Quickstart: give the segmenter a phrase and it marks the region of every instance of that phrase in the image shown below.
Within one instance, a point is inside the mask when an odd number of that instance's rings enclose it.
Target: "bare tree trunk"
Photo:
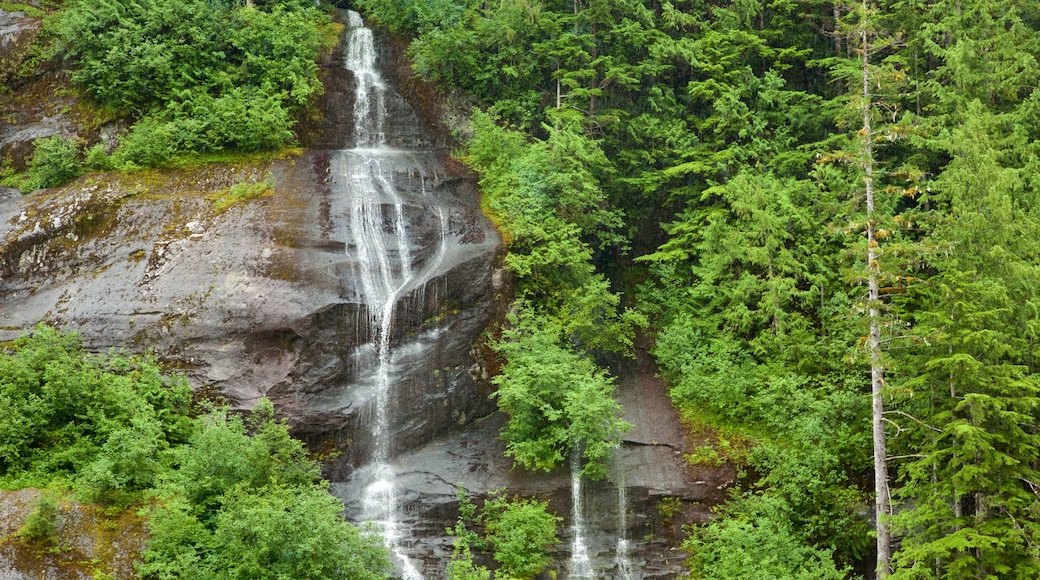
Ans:
[[[867,210],[867,236],[869,323],[869,343],[871,366],[872,419],[877,548],[877,579],[885,579],[891,572],[891,544],[890,533],[886,519],[891,512],[887,471],[886,442],[883,420],[884,406],[882,392],[884,381],[884,368],[880,359],[880,332],[878,243],[876,238],[873,178],[873,165],[869,60],[869,41],[866,27],[861,32],[862,49],[863,145],[865,194]],[[868,11],[867,0],[862,0],[864,18]]]
[[[834,45],[835,55],[838,57],[842,57],[843,48],[842,35],[840,28],[841,16],[841,3],[835,2],[833,6],[834,28],[833,32],[834,40]]]
[[[559,74],[559,71],[557,71],[556,88],[556,109],[561,109],[561,82]]]

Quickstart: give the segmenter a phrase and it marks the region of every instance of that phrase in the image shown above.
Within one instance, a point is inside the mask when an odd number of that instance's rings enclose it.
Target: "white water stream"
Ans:
[[[363,518],[379,527],[404,580],[421,580],[422,576],[404,551],[405,539],[398,521],[400,509],[394,471],[390,463],[394,400],[392,376],[393,353],[391,346],[396,304],[404,293],[422,286],[437,269],[445,253],[448,220],[443,210],[439,210],[441,242],[435,255],[427,260],[419,272],[413,270],[413,258],[409,240],[406,202],[394,186],[392,177],[400,168],[402,156],[407,164],[408,154],[387,146],[385,131],[387,88],[376,66],[376,55],[372,31],[365,27],[359,14],[351,11],[349,15],[350,34],[344,65],[354,73],[357,88],[354,111],[354,132],[355,148],[345,152],[345,176],[350,209],[350,223],[357,255],[357,272],[368,316],[368,323],[375,351],[375,408],[372,423],[373,451],[363,496]],[[425,176],[419,174],[423,182],[422,193],[425,194]]]
[[[570,466],[571,476],[572,521],[571,526],[572,538],[571,555],[569,563],[569,579],[590,579],[595,578],[586,542],[585,520],[583,511],[581,465],[581,451],[579,446],[575,446],[572,451]]]
[[[624,474],[624,470],[615,459],[615,470],[616,476],[615,483],[617,490],[617,502],[618,528],[615,560],[618,572],[617,580],[634,580],[631,559],[631,543],[627,537],[628,523],[628,513],[629,505],[627,491],[627,484]]]

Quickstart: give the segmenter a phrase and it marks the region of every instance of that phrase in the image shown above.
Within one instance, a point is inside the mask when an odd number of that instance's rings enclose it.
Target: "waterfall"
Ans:
[[[419,172],[422,181],[422,195],[426,195],[425,178],[410,152],[393,149],[388,146],[385,126],[388,89],[377,68],[372,31],[365,27],[359,14],[351,10],[349,14],[350,35],[344,65],[355,74],[356,86],[354,114],[354,149],[343,151],[350,224],[356,257],[355,278],[359,281],[371,339],[375,356],[374,407],[372,422],[372,454],[363,495],[363,517],[379,528],[405,580],[421,580],[422,576],[404,551],[404,534],[399,524],[400,502],[395,484],[396,474],[391,464],[394,395],[392,339],[396,305],[405,293],[422,286],[436,272],[445,252],[448,218],[443,210],[438,210],[441,240],[436,253],[416,273],[412,263],[414,258],[408,235],[407,201],[394,185],[394,175],[405,167],[409,176]]]
[[[386,112],[385,106],[386,86],[376,66],[376,55],[372,30],[365,27],[360,15],[354,11],[349,11],[350,37],[345,58],[346,68],[354,73],[357,86],[354,113],[354,134],[357,147],[377,145],[385,145],[385,133],[383,129]]]
[[[570,466],[571,475],[572,517],[572,546],[569,567],[570,573],[568,578],[577,579],[588,579],[595,578],[592,567],[586,543],[586,533],[583,509],[582,492],[581,461],[581,450],[579,446],[575,445],[572,451]]]
[[[629,506],[626,481],[623,466],[619,465],[619,461],[615,460],[615,469],[616,474],[615,483],[617,490],[617,502],[618,528],[615,560],[618,573],[616,577],[619,580],[634,580],[630,556],[631,544],[627,536],[628,524],[628,514]]]

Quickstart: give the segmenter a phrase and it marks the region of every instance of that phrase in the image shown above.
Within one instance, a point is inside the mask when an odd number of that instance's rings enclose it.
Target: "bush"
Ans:
[[[169,499],[153,509],[149,522],[151,540],[140,572],[147,577],[165,578],[276,579],[384,579],[390,571],[389,559],[380,537],[367,535],[341,518],[342,506],[319,480],[319,464],[308,457],[300,441],[290,438],[286,424],[274,421],[272,404],[264,399],[247,422],[222,410],[199,419],[199,430],[190,443],[177,451],[179,469],[167,474],[162,493]]]
[[[192,427],[187,415],[192,393],[184,377],[165,377],[156,363],[148,358],[113,354],[107,357],[96,357],[85,353],[78,335],[61,333],[42,325],[35,328],[32,334],[15,340],[0,356],[0,443],[0,476],[13,480],[45,484],[57,477],[82,478],[80,483],[98,494],[114,490],[132,491],[146,488],[157,467],[147,462],[162,457],[154,452],[186,440]],[[95,477],[98,462],[106,463],[113,470],[104,477]],[[128,456],[122,454],[134,447],[136,452]]]
[[[253,152],[280,148],[292,143],[294,116],[322,91],[316,58],[330,36],[322,28],[330,26],[328,16],[314,8],[310,0],[256,1],[256,9],[240,8],[236,2],[215,2],[208,0],[113,0],[101,3],[84,0],[73,4],[57,25],[68,55],[78,66],[72,80],[103,104],[125,112],[138,120],[118,152],[118,163],[145,166],[164,165],[179,153],[203,153],[228,149]]]
[[[489,580],[490,572],[485,566],[477,566],[473,561],[471,548],[484,546],[477,533],[468,530],[467,523],[475,522],[476,507],[469,499],[464,490],[460,487],[457,493],[459,504],[459,515],[455,526],[446,530],[448,534],[454,537],[453,546],[453,553],[446,569],[447,580]]]
[[[576,446],[580,449],[583,461],[582,474],[596,480],[607,474],[607,463],[613,450],[619,445],[621,435],[632,426],[620,418],[621,407],[613,397],[614,381],[607,373],[587,357],[574,352],[566,346],[552,320],[538,315],[530,309],[523,308],[509,319],[513,327],[503,332],[503,338],[493,347],[508,360],[499,375],[492,380],[499,388],[494,394],[501,409],[510,416],[500,436],[506,441],[506,453],[525,468],[549,471],[564,461]]]
[[[59,506],[51,497],[43,496],[34,502],[32,510],[20,528],[16,531],[16,536],[26,541],[34,541],[55,542],[60,516]]]
[[[107,171],[115,168],[112,157],[107,154],[105,143],[97,143],[86,151],[84,157],[84,165],[86,169],[94,171]]]
[[[77,147],[72,140],[60,135],[34,140],[34,152],[27,164],[27,171],[29,178],[27,183],[29,191],[41,188],[57,187],[66,183],[82,173],[83,169],[79,159]]]
[[[287,424],[275,420],[273,405],[263,398],[246,420],[221,409],[193,419],[187,415],[192,393],[183,377],[166,377],[150,359],[112,354],[101,358],[85,353],[78,337],[39,325],[31,335],[15,340],[0,356],[0,472],[8,485],[30,483],[41,487],[57,479],[72,480],[83,499],[124,506],[151,496],[157,497],[148,524],[151,538],[140,573],[148,578],[223,579],[385,579],[392,568],[381,538],[364,534],[341,518],[342,505],[320,480],[320,466],[289,433]],[[31,540],[54,536],[59,513],[52,499],[42,498],[17,535]]]
[[[561,518],[549,513],[547,502],[528,499],[507,500],[503,497],[496,497],[485,501],[482,517],[486,525],[486,539],[492,550],[494,559],[502,565],[500,572],[505,574],[507,578],[532,578],[552,562],[548,549],[559,542],[557,525]]]
[[[184,140],[178,138],[176,125],[172,123],[164,123],[150,118],[138,122],[122,140],[114,156],[118,164],[125,166],[129,164],[145,167],[151,166],[155,167],[164,165],[170,162],[178,151],[184,150],[185,146]]]
[[[709,580],[841,580],[848,577],[849,570],[838,570],[829,551],[812,546],[797,534],[790,522],[791,516],[789,505],[779,499],[764,495],[746,495],[735,499],[723,509],[731,517],[721,517],[702,527],[694,528],[682,547],[692,555],[690,563],[694,578]]]
[[[216,98],[204,94],[196,96],[191,103],[188,119],[180,119],[179,125],[185,128],[185,135],[190,132],[187,128],[190,119],[198,132],[196,148],[215,151],[227,148],[248,152],[281,148],[291,143],[294,137],[292,130],[293,120],[288,109],[282,106],[283,95],[267,93],[263,91],[235,88]]]

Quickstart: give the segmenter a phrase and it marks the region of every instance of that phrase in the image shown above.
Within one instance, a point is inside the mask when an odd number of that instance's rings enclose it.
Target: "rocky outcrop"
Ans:
[[[7,11],[0,8],[0,82],[8,85],[7,80],[15,74],[29,52],[33,42],[39,33],[43,21],[39,18],[34,18],[22,11]]]
[[[314,150],[295,158],[233,166],[213,165],[189,171],[151,171],[130,175],[91,175],[68,187],[0,202],[0,340],[10,338],[43,321],[82,333],[90,349],[121,347],[155,350],[159,357],[185,371],[198,391],[218,395],[237,407],[250,407],[260,396],[271,396],[302,434],[316,440],[328,436],[342,444],[349,437],[361,406],[351,401],[350,388],[357,377],[356,347],[368,338],[358,323],[360,313],[345,241],[337,237],[342,218],[328,188],[329,153]],[[499,242],[496,234],[476,208],[473,187],[465,179],[445,176],[431,187],[443,191],[450,222],[453,261],[423,295],[408,297],[416,305],[402,311],[395,341],[426,345],[421,364],[410,370],[408,381],[420,384],[430,375],[449,386],[444,400],[416,402],[421,411],[403,439],[426,440],[457,424],[460,413],[472,418],[487,414],[486,390],[470,377],[472,344],[486,323],[494,291],[489,282]],[[275,185],[265,197],[218,208],[219,199],[232,185],[267,179]]]
[[[687,555],[677,548],[684,536],[683,526],[704,522],[711,518],[710,508],[720,502],[737,475],[731,466],[693,465],[686,458],[700,442],[692,439],[671,405],[661,380],[655,377],[649,357],[643,352],[636,361],[624,362],[620,370],[618,397],[624,408],[624,418],[634,424],[612,462],[609,479],[598,482],[585,482],[583,497],[587,531],[586,541],[597,578],[620,578],[616,557],[617,539],[626,537],[631,543],[632,578],[674,578],[680,576]],[[426,578],[440,577],[452,552],[451,538],[444,534],[444,529],[453,526],[458,515],[457,491],[464,490],[478,506],[492,491],[507,490],[508,494],[549,500],[551,510],[567,519],[571,512],[571,480],[566,466],[549,473],[527,471],[513,466],[498,435],[506,417],[498,413],[447,436],[398,456],[393,463],[404,516],[400,523],[412,541],[411,557],[424,565]],[[343,499],[349,515],[362,513],[363,491],[350,483],[333,483],[333,491]],[[554,568],[564,576],[569,551],[571,531],[565,522]],[[626,487],[627,506],[619,505],[618,485]],[[620,530],[620,510],[626,509],[626,529]]]
[[[344,199],[339,150],[349,145],[355,80],[342,64],[342,48],[324,57],[321,73],[326,86],[317,114],[300,125],[302,141],[311,148],[299,156],[208,165],[194,169],[86,175],[69,186],[24,197],[0,197],[0,340],[8,339],[43,321],[81,332],[89,348],[153,349],[161,359],[185,371],[198,392],[246,409],[263,395],[273,399],[298,433],[315,446],[334,446],[344,453],[330,472],[345,473],[363,456],[366,429],[365,344],[371,340],[357,280],[349,228],[349,200]],[[454,162],[446,169],[430,154],[392,176],[406,193],[421,182],[423,196],[412,195],[407,208],[413,253],[420,258],[437,250],[445,255],[431,281],[403,296],[395,317],[393,340],[401,368],[401,403],[395,411],[405,417],[395,441],[424,442],[494,410],[473,347],[495,309],[489,305],[501,288],[492,287],[492,271],[500,245],[497,233],[479,210],[474,177]],[[12,124],[0,130],[0,142],[82,131],[74,116],[47,116],[58,104],[16,92],[5,101],[16,112]],[[393,134],[411,143],[433,142],[434,128],[423,126],[407,106],[399,106]],[[227,205],[225,198],[232,186],[263,181],[274,185],[262,198]],[[26,84],[26,90],[60,80],[61,73],[46,73]],[[448,233],[443,241],[432,235],[443,215]],[[4,150],[9,157],[21,150],[11,146]]]

